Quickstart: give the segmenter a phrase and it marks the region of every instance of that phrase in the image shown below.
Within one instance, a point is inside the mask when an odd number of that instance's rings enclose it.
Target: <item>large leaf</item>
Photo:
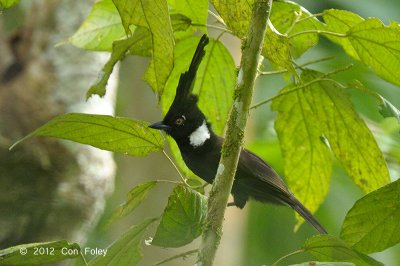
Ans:
[[[129,192],[127,196],[127,200],[116,209],[111,216],[111,217],[108,223],[109,224],[123,217],[124,217],[133,211],[143,200],[147,198],[147,196],[150,191],[157,183],[157,181],[151,181],[149,182],[143,183],[138,185],[131,190]]]
[[[267,27],[262,49],[262,55],[267,58],[273,63],[277,65],[280,68],[288,69],[293,73],[294,69],[291,62],[290,47],[290,41],[287,36],[282,34],[272,25],[270,21],[268,21]]]
[[[142,26],[147,27],[146,17],[145,16],[142,5],[142,1],[138,0],[139,1],[125,0],[112,0],[120,15],[125,32],[129,35],[131,34],[131,30],[129,28],[130,25]]]
[[[152,34],[152,59],[146,72],[144,78],[148,82],[152,89],[160,95],[162,95],[164,88],[173,66],[173,61],[174,39],[167,4],[165,0],[161,1],[156,1],[148,0],[143,2],[142,3],[144,12],[147,19],[148,26]]]
[[[207,207],[207,202],[206,197],[195,191],[187,187],[179,185],[173,191],[168,200],[168,204],[164,211],[160,224],[157,229],[156,233],[152,242],[152,245],[167,247],[179,247],[191,242],[201,234],[203,223],[205,219]]]
[[[354,109],[348,96],[343,89],[331,81],[312,82],[322,74],[311,70],[305,70],[301,77],[304,87],[274,99],[272,108],[278,112],[276,123],[276,128],[282,149],[285,167],[285,173],[289,186],[311,211],[316,209],[325,197],[329,187],[329,178],[331,170],[331,160],[324,143],[327,141],[333,152],[357,185],[361,187],[366,193],[379,188],[389,181],[389,175],[385,160],[370,131]],[[283,90],[284,92],[295,88],[292,86]]]
[[[149,0],[113,0],[119,11],[120,12],[121,18],[127,32],[129,32],[128,26],[132,24],[139,26],[143,26],[148,28],[151,34],[152,51],[152,59],[145,73],[144,78],[152,88],[153,90],[161,95],[164,89],[165,84],[173,67],[173,56],[174,38],[167,4],[166,0],[153,1]]]
[[[20,142],[32,136],[40,136],[53,137],[70,140],[81,143],[90,145],[102,149],[134,156],[145,156],[150,152],[154,152],[162,150],[163,140],[162,136],[156,131],[147,129],[148,124],[144,122],[126,118],[103,115],[98,115],[74,113],[57,116],[21,140],[14,144],[11,148]]]
[[[354,26],[364,21],[364,19],[358,15],[349,11],[332,9],[324,10],[323,14],[323,18],[326,24],[326,30],[337,33],[345,34]],[[341,45],[346,52],[348,54],[356,59],[359,59],[357,52],[354,49],[349,39],[347,38],[332,36],[334,35],[325,34],[326,37],[332,41]]]
[[[109,59],[103,67],[99,75],[98,79],[89,89],[86,94],[86,98],[89,99],[92,95],[96,94],[102,97],[106,94],[106,87],[109,79],[113,71],[114,67],[120,60],[124,59],[126,54],[131,50],[133,46],[145,42],[149,34],[147,30],[143,30],[142,28],[138,27],[138,31],[132,36],[126,39],[114,42],[111,55]]]
[[[129,48],[129,55],[137,55],[149,57],[152,55],[152,39],[151,41],[152,36],[148,28],[144,27],[138,26],[133,34],[133,37],[139,35],[138,42],[137,42]],[[172,26],[175,36],[175,39],[183,38],[188,36],[186,35],[190,33],[191,20],[183,15],[178,14],[174,14],[170,16],[171,20]]]
[[[327,235],[317,235],[306,240],[303,249],[309,253],[319,261],[338,261],[351,262],[359,266],[364,266],[384,265],[370,257],[351,249],[345,242],[340,239],[333,236]]]
[[[304,88],[302,91],[306,96],[313,109],[313,114],[319,122],[315,125],[321,127],[322,131],[327,139],[332,150],[336,157],[341,163],[357,185],[367,193],[377,189],[389,182],[389,175],[386,163],[380,150],[371,132],[365,123],[354,109],[349,97],[342,88],[332,81],[321,81]],[[307,70],[302,73],[302,80],[305,82],[310,82],[323,74],[315,71]]]
[[[399,229],[400,213],[400,180],[396,181],[368,194],[356,202],[347,214],[342,227],[341,238],[358,251],[366,253],[372,253],[381,251],[394,245],[400,243],[400,233]]]
[[[89,50],[102,51],[111,51],[113,42],[125,36],[124,29],[121,23],[121,19],[116,8],[111,0],[104,0],[96,3],[94,5],[88,16],[74,35],[68,39],[70,43],[77,47]]]
[[[126,232],[117,240],[106,249],[107,251],[106,255],[99,255],[89,262],[89,265],[98,266],[105,266],[136,265],[139,263],[142,257],[140,244],[144,236],[145,231],[148,226],[157,219],[147,219],[140,224],[132,227]]]
[[[74,243],[69,243],[63,240],[61,241],[48,242],[40,243],[33,243],[20,245],[1,250],[0,251],[0,265],[37,265],[48,264],[58,262],[63,260],[68,259],[74,258],[79,256],[81,251],[79,245]]]
[[[275,128],[278,134],[279,139],[284,160],[284,167],[286,179],[289,187],[304,205],[308,207],[311,212],[315,212],[327,195],[329,190],[331,171],[332,165],[330,151],[321,139],[323,135],[322,127],[318,118],[314,113],[313,106],[313,102],[318,100],[319,96],[317,92],[309,95],[304,93],[301,89],[292,93],[287,94],[273,101],[272,109],[279,113],[275,122]],[[295,85],[291,85],[281,91],[284,92],[292,89]],[[296,217],[299,222],[303,220],[296,213]]]
[[[232,30],[234,34],[240,38],[242,38],[246,35],[249,25],[252,12],[252,7],[254,3],[254,0],[212,0],[211,2],[228,27],[228,29]]]
[[[386,26],[379,20],[375,18],[371,18],[352,27],[348,33],[351,44],[362,62],[372,67],[379,76],[396,85],[400,85],[400,26]]]

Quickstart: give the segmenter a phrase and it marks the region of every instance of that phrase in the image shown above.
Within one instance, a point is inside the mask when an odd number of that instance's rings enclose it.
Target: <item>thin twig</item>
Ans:
[[[289,39],[293,38],[300,35],[307,34],[317,33],[318,34],[324,34],[331,35],[337,37],[348,37],[348,34],[344,34],[338,33],[322,30],[308,30],[304,31],[295,33],[292,35],[288,36]]]
[[[217,21],[223,25],[226,26],[226,25],[222,18],[218,15],[214,13],[210,10],[208,10],[209,15],[210,14],[215,18],[216,18]]]
[[[192,26],[201,27],[206,27],[218,30],[225,32],[231,33],[232,35],[232,31],[226,28],[221,27],[208,24],[202,24],[194,23],[189,24]]]
[[[250,109],[254,109],[273,100],[287,94],[291,93],[309,86],[315,83],[322,81],[327,81],[334,82],[341,85],[343,88],[343,85],[342,85],[336,81],[331,79],[327,79],[326,77],[328,77],[334,74],[345,71],[352,67],[353,65],[354,64],[349,64],[351,65],[348,65],[343,68],[337,69],[327,73],[313,80],[295,87],[286,91],[280,93],[267,99],[255,104],[254,105],[250,107]]]
[[[297,250],[291,253],[287,254],[284,256],[280,258],[271,265],[273,266],[277,266],[278,264],[279,263],[285,259],[291,256],[305,252],[305,250],[303,249],[299,249],[301,250]]]
[[[80,258],[81,258],[85,265],[86,266],[88,266],[88,264],[82,252],[80,252]]]
[[[186,186],[190,187],[189,183],[188,185],[185,178],[182,174],[177,166],[166,152],[167,151],[163,150],[162,151],[164,155],[170,162],[173,166],[179,175],[183,182]]]
[[[300,68],[313,64],[321,62],[330,60],[334,58],[334,56],[330,56],[330,57],[321,58],[319,59],[313,60],[297,66],[295,67],[296,69]],[[262,75],[269,75],[280,74],[288,72],[288,70],[286,69],[282,70],[270,71],[259,71],[259,74]]]
[[[295,12],[295,18],[293,22],[290,26],[285,33],[285,35],[286,35],[291,32],[291,31],[298,22],[300,19],[302,15],[302,12],[300,8],[300,12]]]
[[[318,14],[314,14],[307,17],[302,18],[297,21],[297,23],[299,23],[303,21],[307,20],[311,18],[315,18],[316,17],[321,16],[324,14],[322,13],[316,13]]]

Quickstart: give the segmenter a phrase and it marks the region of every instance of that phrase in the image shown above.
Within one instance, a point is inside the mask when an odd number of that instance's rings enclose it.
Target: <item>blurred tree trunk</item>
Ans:
[[[93,1],[55,0],[22,1],[17,7],[0,14],[0,248],[23,243],[65,239],[71,242],[84,243],[90,230],[96,223],[104,207],[105,197],[113,190],[115,166],[111,153],[83,145],[47,138],[34,138],[19,145],[11,151],[7,150],[11,144],[43,124],[56,115],[68,112],[81,112],[113,114],[116,85],[116,75],[109,82],[107,98],[103,99],[91,99],[87,104],[84,100],[85,93],[98,74],[109,55],[82,51],[68,45],[57,47],[53,45],[64,40],[73,34],[88,13]],[[20,14],[24,23],[18,23]]]

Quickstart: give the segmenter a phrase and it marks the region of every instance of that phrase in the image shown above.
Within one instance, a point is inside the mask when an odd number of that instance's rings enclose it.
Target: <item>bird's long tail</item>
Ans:
[[[292,198],[291,196],[291,202],[288,202],[289,205],[298,213],[309,223],[320,233],[323,234],[327,234],[327,231],[312,214],[302,203],[293,196]]]

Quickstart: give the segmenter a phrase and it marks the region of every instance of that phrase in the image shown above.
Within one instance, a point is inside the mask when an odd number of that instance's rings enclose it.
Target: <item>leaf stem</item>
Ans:
[[[354,65],[350,64],[342,68],[334,70],[323,75],[313,80],[295,87],[286,91],[280,93],[258,103],[257,103],[250,107],[250,109],[254,109],[271,101],[284,95],[291,93],[309,86],[315,83],[322,81],[329,81],[334,82],[341,85],[341,84],[336,81],[331,79],[326,78],[334,74],[345,71],[349,69]]]
[[[334,56],[329,56],[331,57],[327,57],[314,60],[310,61],[295,67],[295,69],[301,68],[306,66],[309,65],[321,62],[330,60],[334,58]],[[259,74],[262,75],[269,75],[280,74],[288,72],[287,68],[282,70],[270,71],[259,71]]]
[[[85,266],[88,266],[88,264],[82,252],[78,252],[80,253],[80,257],[83,262]]]
[[[322,34],[331,35],[337,37],[348,37],[348,34],[344,34],[338,33],[322,30],[308,30],[304,31],[295,33],[292,35],[288,36],[289,40],[290,39],[303,34],[314,34],[312,33]]]
[[[232,35],[232,31],[226,28],[213,25],[207,24],[191,23],[190,25],[198,27],[206,27],[218,30],[225,32],[231,33]]]
[[[287,254],[280,258],[271,265],[273,266],[277,266],[278,264],[279,263],[285,259],[291,256],[305,252],[305,250],[304,249],[300,249],[298,250],[297,250],[288,254]]]
[[[214,17],[218,22],[225,26],[226,26],[226,25],[222,18],[221,17],[210,10],[208,10],[208,13]]]
[[[164,149],[163,148],[162,152],[167,159],[168,159],[175,169],[179,175],[182,181],[186,186],[190,187],[189,183],[188,185],[185,178],[182,174],[177,166],[173,161],[169,155],[168,155]]]
[[[318,17],[323,15],[323,13],[315,13],[317,14],[313,14],[309,16],[299,19],[297,22],[298,23],[309,19]]]

